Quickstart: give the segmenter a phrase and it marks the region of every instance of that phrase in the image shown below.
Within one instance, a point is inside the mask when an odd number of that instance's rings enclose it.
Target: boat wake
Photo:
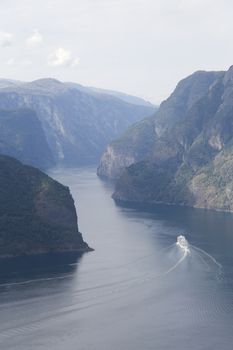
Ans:
[[[168,274],[169,273],[176,269],[185,259],[188,255],[189,253],[190,255],[190,251],[186,249],[184,249],[184,251],[183,256],[179,259],[177,263],[165,272],[164,274]]]
[[[184,236],[182,235],[181,235],[177,237],[176,247],[177,246],[183,253],[183,254],[179,260],[169,269],[163,274],[167,274],[171,272],[177,268],[185,259],[187,256],[191,254],[190,251],[188,242]]]
[[[212,287],[216,286],[216,277],[221,273],[222,267],[220,263],[211,255],[205,251],[189,243],[185,236],[179,235],[175,243],[163,249],[159,252],[142,257],[130,263],[119,266],[116,269],[114,278],[108,283],[93,283],[85,288],[80,289],[78,285],[73,288],[69,298],[61,303],[60,295],[51,294],[42,296],[49,306],[53,300],[60,305],[58,309],[45,310],[34,317],[30,324],[21,324],[20,320],[16,320],[14,326],[8,325],[3,329],[0,330],[0,343],[29,335],[33,332],[39,332],[44,329],[45,321],[52,325],[58,319],[62,317],[70,317],[77,312],[104,305],[108,302],[112,303],[117,299],[123,297],[132,299],[142,295],[144,299],[146,292],[149,297],[154,299],[154,293],[161,285],[164,291],[169,292],[179,291],[185,286],[189,286],[193,292],[196,287],[198,291],[204,282],[208,283],[212,280]],[[0,287],[5,287],[8,293],[9,288],[15,288],[17,284],[27,289],[30,284],[37,282],[40,288],[45,282],[47,287],[54,285],[56,279],[64,279],[68,278],[72,281],[71,274],[66,275],[56,276],[43,279],[41,278],[19,282],[3,284]],[[14,303],[18,308],[24,307],[25,300],[19,300]],[[126,273],[122,279],[122,268]],[[205,307],[201,307],[201,313]],[[30,302],[35,302],[32,298]],[[5,311],[2,306],[1,311]]]
[[[219,274],[222,272],[222,266],[213,256],[209,254],[205,251],[193,245],[191,245],[183,235],[177,237],[176,244],[172,246],[172,248],[170,251],[170,256],[166,257],[171,260],[176,260],[173,265],[164,272],[165,275],[173,271],[178,267],[187,260],[189,269],[201,271],[206,271],[211,272]],[[177,260],[178,257],[178,262]]]

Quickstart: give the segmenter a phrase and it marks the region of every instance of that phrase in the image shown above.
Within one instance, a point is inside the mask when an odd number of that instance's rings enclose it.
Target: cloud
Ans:
[[[13,42],[14,37],[13,34],[8,32],[0,31],[0,46],[5,47],[11,46]]]
[[[32,32],[34,33],[29,37],[27,38],[26,42],[28,46],[33,47],[40,45],[43,41],[43,37],[40,32],[36,29]]]
[[[29,59],[26,59],[22,60],[20,64],[23,66],[28,66],[32,65],[32,61]]]
[[[6,64],[10,66],[14,65],[16,61],[15,60],[14,58],[9,58],[6,62]]]
[[[61,47],[60,47],[50,54],[49,53],[48,60],[48,65],[56,67],[59,66],[64,66],[69,67],[67,66],[73,67],[77,66],[79,63],[79,58],[74,58],[71,51],[65,49]]]
[[[76,58],[72,61],[71,66],[73,67],[77,66],[78,64],[79,66],[80,60],[79,58]]]
[[[6,65],[11,66],[20,66],[18,65],[24,66],[28,66],[32,65],[32,61],[31,60],[26,58],[20,61],[18,61],[14,58],[12,57],[8,59],[5,63]]]

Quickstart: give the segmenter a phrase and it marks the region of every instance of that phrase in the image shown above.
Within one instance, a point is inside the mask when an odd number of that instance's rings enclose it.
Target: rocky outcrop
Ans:
[[[150,117],[143,120],[138,123],[133,125],[118,139],[110,143],[105,151],[102,156],[97,170],[97,174],[101,177],[106,178],[117,179],[123,173],[124,169],[132,164],[147,158],[151,157],[150,153],[152,148],[154,147],[154,117]]]
[[[82,252],[90,250],[88,246],[83,240],[82,236],[78,229],[76,212],[73,199],[70,194],[69,189],[49,177],[36,168],[26,166],[13,158],[5,156],[0,156],[0,258],[50,253],[73,252]]]
[[[98,162],[101,154],[109,142],[123,133],[129,125],[153,113],[155,108],[151,106],[135,105],[124,101],[112,95],[94,92],[89,89],[84,90],[80,88],[75,84],[63,83],[54,79],[41,79],[30,83],[11,83],[4,82],[3,87],[0,86],[0,109],[5,110],[16,110],[20,108],[29,108],[35,110],[42,127],[46,140],[55,163],[59,165],[73,166]],[[28,164],[33,164],[29,160]]]
[[[121,153],[120,153],[115,150],[114,146],[110,145],[109,145],[103,155],[101,159],[101,162],[97,170],[97,174],[101,177],[105,177],[109,178],[114,179],[118,178],[126,167],[130,166],[132,164],[136,161],[135,157],[132,156],[127,154],[127,150],[124,155],[123,157]]]
[[[113,196],[116,200],[125,201],[175,204],[203,208],[231,211],[233,210],[233,124],[233,66],[226,72],[198,72],[180,82],[171,96],[163,103],[153,119],[153,132],[144,134],[144,140],[152,138],[151,144],[146,148],[142,142],[133,143],[133,134],[127,132],[124,136],[132,146],[129,152],[135,157],[136,161],[124,170],[117,183],[115,192]],[[143,122],[142,121],[134,127],[141,136],[140,126]],[[115,157],[123,156],[123,151],[118,147],[118,153]],[[142,152],[144,147],[143,155],[140,159],[135,156]]]

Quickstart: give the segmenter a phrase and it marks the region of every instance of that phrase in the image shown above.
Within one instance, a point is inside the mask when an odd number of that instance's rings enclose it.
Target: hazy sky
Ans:
[[[179,80],[197,70],[226,70],[233,62],[233,0],[41,0],[37,1],[27,0],[0,0],[0,77],[24,80],[31,80],[43,77],[53,77],[65,81],[73,81],[86,85],[118,90],[143,97],[157,103],[168,96]]]

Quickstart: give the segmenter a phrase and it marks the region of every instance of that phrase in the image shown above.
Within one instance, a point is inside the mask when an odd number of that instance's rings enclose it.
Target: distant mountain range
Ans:
[[[110,144],[103,155],[98,170],[98,174],[105,177],[118,178],[114,198],[119,201],[174,204],[231,211],[233,210],[233,66],[226,72],[211,72],[199,71],[181,81],[168,99],[162,103],[158,111],[154,116],[147,118],[132,126],[118,139]]]
[[[98,162],[101,154],[108,143],[113,139],[119,136],[126,130],[128,126],[144,117],[154,113],[156,107],[141,99],[114,92],[109,92],[91,88],[87,88],[74,83],[63,83],[54,79],[41,79],[28,83],[2,79],[0,83],[0,134],[0,152],[14,156],[26,163],[43,168],[55,165],[73,166]],[[17,139],[13,138],[13,133],[17,133]],[[17,128],[13,120],[17,121]]]
[[[68,86],[76,88],[81,91],[87,92],[88,94],[99,95],[108,95],[113,96],[123,101],[127,102],[131,104],[156,108],[158,108],[157,107],[148,101],[145,100],[139,97],[134,96],[124,93],[116,91],[92,87],[86,87],[82,85],[75,83],[66,83]]]

